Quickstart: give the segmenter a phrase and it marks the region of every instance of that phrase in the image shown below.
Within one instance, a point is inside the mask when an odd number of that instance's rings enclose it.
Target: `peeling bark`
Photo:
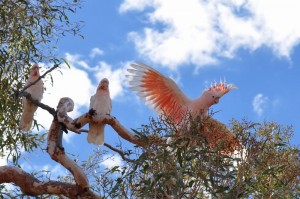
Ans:
[[[0,184],[5,183],[13,183],[20,187],[21,191],[25,194],[31,196],[35,196],[45,194],[49,194],[62,195],[72,199],[77,199],[78,194],[77,190],[77,186],[74,184],[67,183],[55,181],[42,182],[28,173],[19,168],[15,167],[7,166],[0,166]],[[79,196],[82,198],[102,198],[89,191]]]
[[[74,103],[72,99],[65,97],[66,98],[61,98],[56,111],[55,109],[35,100],[23,89],[21,92],[17,92],[16,97],[24,96],[38,106],[46,110],[52,115],[54,116],[48,135],[47,146],[47,151],[53,160],[59,163],[71,172],[74,177],[76,184],[67,183],[56,181],[51,181],[43,182],[19,168],[15,167],[5,166],[0,167],[0,184],[5,183],[15,183],[20,188],[23,193],[31,196],[35,196],[43,194],[52,194],[61,195],[70,198],[102,198],[89,190],[90,186],[87,177],[81,168],[71,159],[66,155],[62,143],[63,131],[69,130],[77,133],[89,131],[79,128],[90,122],[104,123],[109,125],[124,139],[143,148],[147,143],[143,141],[136,135],[128,130],[113,116],[107,115],[97,118],[93,117],[94,113],[92,109],[87,113],[74,120],[66,114],[74,109]],[[105,145],[120,154],[124,160],[131,161],[130,159],[126,158],[122,152],[107,144]]]
[[[91,109],[90,111],[75,119],[72,124],[73,128],[80,128],[86,124],[90,122],[102,123],[110,125],[122,138],[128,141],[141,147],[144,147],[148,144],[143,140],[138,137],[138,136],[131,132],[127,129],[114,117],[110,115],[108,115],[102,116],[97,118],[93,117],[93,112]],[[158,139],[160,140],[163,139],[157,136],[149,136],[148,139],[153,139],[157,140]]]
[[[102,198],[95,194],[89,189],[90,185],[86,176],[82,169],[71,159],[66,155],[62,143],[63,130],[68,127],[68,123],[74,121],[68,117],[63,117],[59,118],[64,120],[60,122],[57,115],[63,116],[67,116],[66,112],[73,110],[74,102],[69,98],[62,98],[58,106],[56,111],[52,108],[47,105],[45,109],[49,111],[50,114],[55,115],[51,125],[48,136],[47,145],[47,151],[53,160],[59,163],[69,170],[74,177],[76,184],[66,183],[57,181],[53,181],[43,182],[19,168],[15,167],[5,166],[0,167],[0,184],[5,183],[14,183],[19,186],[22,192],[27,195],[34,196],[45,194],[51,194],[62,195],[71,198],[77,199],[78,197],[83,199],[86,198]],[[32,103],[37,103],[36,101],[31,99],[31,96],[25,96],[34,102]],[[76,128],[72,129],[70,130],[77,130],[78,133],[80,129]],[[26,91],[22,93],[26,95]],[[41,103],[36,105],[41,106]]]
[[[63,148],[61,143],[62,137],[63,132],[62,131],[61,125],[54,119],[50,128],[49,132],[47,150],[52,159],[58,162],[71,172],[78,186],[78,193],[82,193],[87,191],[89,188],[89,184],[86,176],[80,167],[71,159],[67,156],[66,155]]]
[[[84,129],[80,129],[76,127],[73,123],[74,123],[73,119],[67,115],[67,112],[69,112],[73,111],[74,107],[74,103],[72,99],[67,97],[63,97],[65,98],[61,98],[57,107],[57,115],[58,121],[64,125],[65,125],[66,129],[68,129],[76,133],[84,132],[88,132],[88,131]]]

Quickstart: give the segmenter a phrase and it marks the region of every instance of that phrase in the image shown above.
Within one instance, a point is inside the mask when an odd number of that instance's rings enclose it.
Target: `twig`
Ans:
[[[51,115],[55,116],[56,114],[56,113],[55,109],[45,104],[44,104],[33,98],[32,98],[31,94],[27,93],[29,92],[24,91],[23,94],[23,96],[30,100],[33,103],[39,107],[43,109],[48,111]]]
[[[104,147],[105,146],[114,151],[118,153],[119,153],[123,160],[130,162],[132,162],[134,161],[130,159],[125,156],[124,152],[118,149],[117,149],[110,145],[106,143],[104,143]]]
[[[48,70],[36,80],[33,82],[25,86],[24,87],[21,91],[16,91],[15,94],[15,99],[19,98],[20,97],[24,96],[24,94],[23,94],[26,89],[35,84],[40,80],[43,78],[49,73],[58,67],[60,66],[58,64],[54,64],[54,66]]]

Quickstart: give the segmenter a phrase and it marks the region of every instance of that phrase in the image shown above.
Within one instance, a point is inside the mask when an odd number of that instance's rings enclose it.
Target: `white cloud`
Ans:
[[[89,70],[91,69],[87,62],[87,61],[82,58],[82,55],[76,54],[74,54],[66,53],[65,56],[66,61],[72,66],[77,68],[81,68],[85,70]]]
[[[102,50],[98,48],[93,48],[91,51],[90,55],[88,55],[92,58],[96,57],[98,55],[103,55],[104,54],[103,50]]]
[[[253,110],[258,116],[262,116],[263,113],[269,100],[268,97],[264,96],[264,95],[260,93],[258,94],[254,97],[254,98],[252,102]]]
[[[1,157],[3,156],[0,156],[0,166],[4,166],[7,165],[7,156],[5,155],[6,156]],[[5,154],[9,154],[6,152],[2,153]]]
[[[131,10],[136,10],[141,11],[145,9],[145,7],[149,6],[154,2],[150,0],[125,0],[123,4],[120,6],[119,10],[121,13]]]
[[[104,161],[101,164],[106,168],[110,169],[116,166],[122,166],[122,161],[120,156],[116,155],[104,155],[103,158]]]
[[[105,62],[102,61],[98,63],[97,67],[97,71],[95,74],[96,79],[100,80],[99,81],[99,83],[102,78],[108,78],[109,82],[110,96],[112,99],[116,99],[118,97],[123,96],[124,92],[125,82],[126,82],[125,77],[126,70],[124,66],[124,68],[120,68],[113,70],[111,66]]]
[[[242,48],[253,50],[263,46],[269,47],[277,56],[289,58],[291,51],[300,42],[300,26],[296,19],[300,18],[300,1],[296,0],[279,0],[275,1],[271,0],[231,0],[227,1],[213,0],[208,1],[190,0],[183,1],[177,0],[170,1],[160,0],[144,1],[146,0],[124,0],[119,9],[122,13],[134,10],[139,11],[145,10],[144,13],[148,20],[145,28],[141,31],[136,30],[128,34],[134,43],[139,53],[152,61],[174,69],[180,65],[186,63],[192,63],[199,67],[206,64],[213,64],[218,62],[218,58],[223,57],[233,58],[237,49]],[[146,6],[153,8],[145,11]]]

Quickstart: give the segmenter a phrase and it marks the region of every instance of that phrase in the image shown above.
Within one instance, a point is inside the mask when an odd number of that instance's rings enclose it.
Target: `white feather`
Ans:
[[[95,117],[100,117],[110,113],[112,108],[112,105],[110,96],[109,89],[107,90],[97,89],[97,91],[95,95],[91,96],[90,103],[90,109],[94,109],[97,113],[93,116]],[[105,124],[90,123],[89,127],[89,131],[87,139],[89,143],[92,143],[96,145],[103,145],[104,143],[104,130]]]
[[[19,124],[19,129],[21,130],[28,131],[30,130],[32,126],[33,118],[34,114],[38,107],[30,101],[24,97],[23,97],[22,101],[23,105],[23,110],[21,118]],[[25,91],[29,93],[33,99],[37,100],[40,102],[42,98],[43,94],[43,84],[42,80],[39,80],[39,81],[25,90]],[[38,66],[37,65],[33,65],[28,79],[25,85],[28,85],[35,81],[39,76]],[[33,70],[35,70],[37,71],[37,75],[33,75]]]

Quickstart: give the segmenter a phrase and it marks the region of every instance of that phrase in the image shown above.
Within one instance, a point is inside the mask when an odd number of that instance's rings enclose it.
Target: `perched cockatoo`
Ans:
[[[110,113],[112,109],[112,105],[110,96],[109,87],[109,82],[107,78],[103,78],[100,82],[97,89],[96,94],[91,97],[90,100],[90,109],[96,110],[95,111],[95,117],[103,116]],[[103,145],[104,143],[104,130],[105,124],[90,123],[89,127],[89,131],[87,139],[89,143],[92,143],[96,145]]]
[[[185,118],[188,119],[187,114],[191,114],[194,119],[200,115],[204,122],[208,115],[208,109],[213,105],[218,103],[221,97],[236,87],[231,84],[228,84],[224,82],[216,83],[212,84],[208,89],[205,89],[200,97],[196,99],[190,99],[183,93],[172,79],[166,77],[156,70],[147,65],[140,63],[132,63],[128,71],[132,75],[128,75],[130,88],[138,93],[136,94],[152,107],[159,115],[162,114],[172,120],[176,124],[186,124]],[[225,134],[220,134],[217,127],[224,127],[221,123],[209,117],[206,123],[210,125],[205,129],[210,129],[209,132],[204,132],[208,140],[214,143],[218,142],[214,139],[219,139],[220,135],[230,139],[234,137],[227,129]],[[213,128],[210,126],[213,125]]]
[[[32,126],[33,118],[34,114],[38,107],[25,97],[22,98],[23,107],[23,111],[19,125],[19,129],[21,130],[28,131],[30,130]],[[43,86],[43,81],[40,79],[39,81],[32,85],[28,88],[25,91],[29,93],[33,99],[37,100],[40,102],[42,98],[44,89]],[[25,85],[25,86],[35,81],[40,77],[39,71],[39,67],[36,63],[31,67],[29,77]]]

